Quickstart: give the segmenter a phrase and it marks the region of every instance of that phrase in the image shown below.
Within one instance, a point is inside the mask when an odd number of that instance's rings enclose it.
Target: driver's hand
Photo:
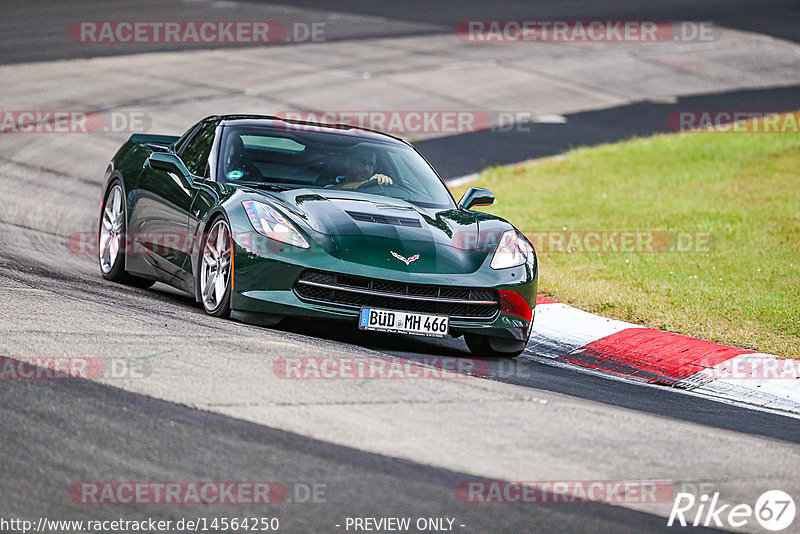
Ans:
[[[393,181],[390,177],[383,174],[375,174],[369,179],[372,180],[376,180],[378,184],[383,185],[392,185]]]

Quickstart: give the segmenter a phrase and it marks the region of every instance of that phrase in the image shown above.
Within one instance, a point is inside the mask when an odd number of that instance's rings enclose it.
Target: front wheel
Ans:
[[[207,313],[214,316],[226,318],[230,316],[231,282],[232,278],[231,233],[228,222],[220,216],[211,226],[209,231],[205,234],[201,250],[203,251],[200,261],[199,277],[201,300]]]
[[[526,345],[525,341],[495,338],[465,333],[464,337],[467,345],[473,355],[480,357],[503,358],[515,357],[522,353]]]
[[[151,287],[156,281],[134,276],[125,271],[125,256],[128,245],[126,227],[123,190],[120,182],[116,181],[108,191],[104,199],[100,219],[98,235],[98,258],[102,276],[108,280],[141,288]]]

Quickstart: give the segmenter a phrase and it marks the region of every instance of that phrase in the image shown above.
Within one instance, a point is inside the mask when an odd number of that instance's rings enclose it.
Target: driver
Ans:
[[[356,189],[373,180],[378,184],[383,185],[392,185],[393,181],[390,177],[380,173],[376,174],[374,173],[376,165],[376,155],[374,151],[364,146],[359,146],[352,150],[345,159],[345,174],[336,177],[333,184],[326,187],[341,189]]]
[[[239,174],[251,180],[261,181],[263,178],[258,169],[247,157],[244,144],[241,135],[236,134],[231,136],[227,146],[226,155],[226,176],[232,171],[241,171]]]

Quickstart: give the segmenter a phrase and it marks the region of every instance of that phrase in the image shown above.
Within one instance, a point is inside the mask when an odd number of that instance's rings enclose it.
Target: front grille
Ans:
[[[294,291],[301,300],[358,308],[364,306],[443,315],[458,318],[481,319],[490,319],[496,316],[500,308],[498,291],[491,289],[469,288],[432,285],[414,284],[318,271],[304,271],[294,285]]]

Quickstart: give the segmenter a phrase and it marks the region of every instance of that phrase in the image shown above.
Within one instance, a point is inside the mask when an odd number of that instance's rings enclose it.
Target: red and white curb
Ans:
[[[537,301],[533,330],[524,354],[576,365],[617,376],[653,384],[665,385],[719,398],[757,406],[767,409],[785,411],[800,414],[800,360],[793,360],[643,327],[622,321],[606,318],[540,297]]]

